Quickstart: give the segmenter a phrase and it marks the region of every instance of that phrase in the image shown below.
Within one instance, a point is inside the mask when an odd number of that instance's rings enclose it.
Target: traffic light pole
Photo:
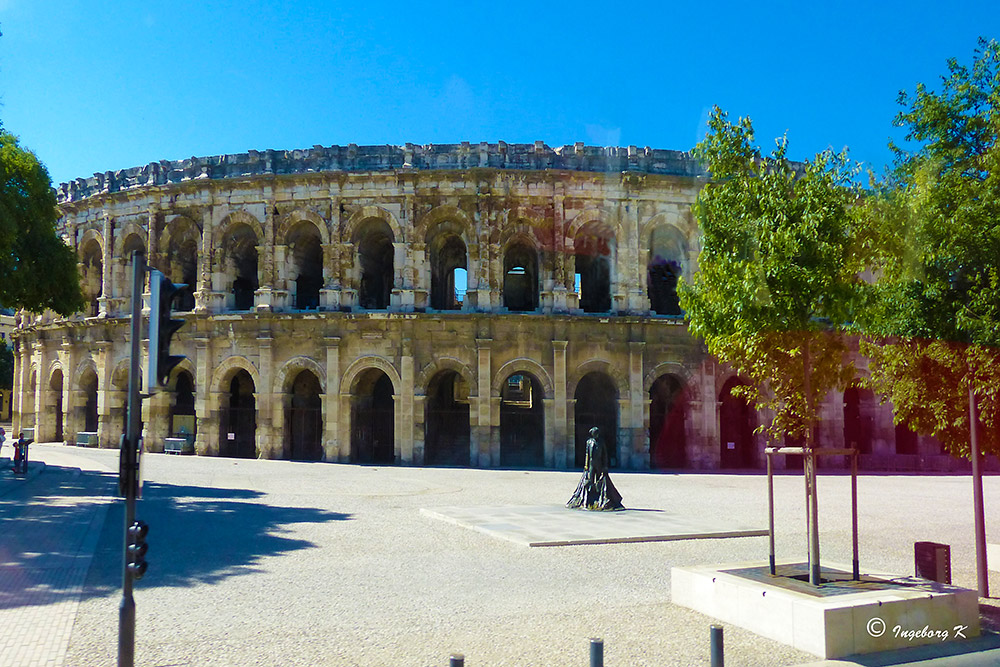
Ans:
[[[140,363],[142,332],[142,297],[146,266],[144,253],[137,251],[132,256],[133,271],[131,305],[131,324],[130,335],[131,345],[128,387],[127,430],[121,444],[121,471],[125,500],[125,513],[123,537],[123,588],[119,611],[119,638],[118,667],[134,667],[135,605],[133,595],[133,575],[129,568],[129,528],[134,523],[137,488],[137,448],[141,435]]]

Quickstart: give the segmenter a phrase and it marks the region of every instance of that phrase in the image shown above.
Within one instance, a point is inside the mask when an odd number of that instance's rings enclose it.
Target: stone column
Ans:
[[[631,429],[632,436],[631,451],[619,453],[619,462],[622,467],[627,466],[632,469],[649,469],[649,448],[645,425],[648,418],[649,402],[644,391],[644,351],[645,343],[633,341],[629,343],[629,405],[627,427]]]
[[[326,336],[324,340],[326,351],[326,385],[324,399],[324,417],[323,421],[324,433],[324,460],[332,462],[347,462],[348,452],[341,450],[342,441],[339,436],[338,429],[341,420],[340,401],[340,383],[341,379],[340,360],[340,338],[336,336]]]
[[[491,349],[492,339],[480,339],[476,339],[478,361],[477,370],[478,395],[473,403],[473,408],[470,412],[471,423],[471,441],[470,464],[485,468],[491,465],[492,436],[493,424],[491,416]]]
[[[35,440],[41,442],[49,440],[48,421],[54,419],[45,402],[45,398],[49,392],[48,360],[46,355],[44,342],[38,338],[32,342],[32,354],[37,360],[37,374],[35,387],[34,414],[33,425],[35,429]]]
[[[336,243],[322,244],[324,282],[320,292],[320,311],[336,311],[340,309],[341,305],[340,264],[340,244]]]
[[[103,233],[102,278],[101,293],[98,298],[99,313],[108,316],[111,312],[109,301],[113,294],[112,277],[113,273],[112,268],[113,255],[112,250],[114,229],[112,219],[105,210],[103,214]]]
[[[402,352],[400,362],[401,390],[395,398],[401,408],[396,412],[401,421],[397,423],[397,461],[404,464],[423,465],[423,451],[416,451],[414,447],[414,360],[412,354],[412,345],[410,340],[402,339]]]
[[[102,448],[118,447],[121,433],[116,434],[111,418],[111,384],[113,369],[113,345],[108,341],[97,341],[91,344],[96,351],[96,359],[98,378],[98,397],[97,401],[98,421],[98,446]]]
[[[553,250],[554,260],[553,313],[569,313],[568,294],[571,289],[566,274],[567,246],[566,242],[565,225],[564,196],[556,194],[553,198],[554,220],[553,226],[554,246]]]
[[[275,424],[274,411],[282,408],[281,387],[273,387],[273,349],[272,344],[273,340],[270,329],[261,329],[258,335],[257,344],[259,352],[259,366],[260,386],[255,387],[255,403],[258,420],[256,432],[256,444],[259,458],[277,459],[282,457],[283,450],[282,434]]]
[[[555,447],[555,400],[552,398],[543,398],[544,428],[544,441],[543,445],[544,461],[544,465],[549,468],[553,468],[555,463],[554,451]]]
[[[570,440],[567,416],[567,369],[566,365],[568,340],[553,340],[553,381],[554,385],[553,396],[554,402],[552,416],[553,420],[552,433],[554,449],[552,460],[546,454],[546,461],[547,465],[561,469],[567,468],[569,459],[568,446]]]
[[[265,211],[263,228],[264,238],[256,248],[258,256],[258,288],[255,293],[254,305],[256,311],[272,311],[275,306],[275,294],[277,273],[275,269],[275,259],[274,255],[275,241],[276,210],[274,199],[268,199],[265,203]]]
[[[209,370],[211,363],[210,338],[204,337],[194,337],[195,349],[195,356],[192,360],[195,367],[195,408],[196,418],[195,451],[200,455],[218,455],[217,443],[210,437],[213,431],[216,439],[219,431],[218,413],[212,414],[213,406],[211,398],[211,393],[213,389],[210,385],[211,380]]]
[[[77,381],[75,376],[76,356],[74,347],[67,336],[64,336],[61,346],[61,351],[59,355],[63,363],[63,384],[62,388],[63,402],[63,442],[75,443],[76,433],[82,429],[82,420],[79,419]]]

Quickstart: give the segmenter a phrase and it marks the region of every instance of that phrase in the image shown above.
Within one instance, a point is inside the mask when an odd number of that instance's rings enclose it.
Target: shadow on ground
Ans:
[[[78,554],[97,505],[110,502],[81,595],[85,598],[104,596],[121,587],[125,502],[117,497],[117,474],[47,466],[44,472],[17,489],[0,497],[0,609],[36,604],[50,604],[75,595],[78,591],[68,570],[82,566]],[[260,559],[315,546],[311,541],[282,536],[283,531],[294,524],[351,520],[351,515],[315,508],[273,506],[263,501],[264,494],[253,490],[145,483],[143,500],[138,503],[137,516],[149,524],[149,568],[141,586],[190,586],[254,572]]]

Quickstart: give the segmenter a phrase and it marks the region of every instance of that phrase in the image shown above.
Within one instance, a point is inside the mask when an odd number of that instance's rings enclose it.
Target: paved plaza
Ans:
[[[447,665],[450,653],[464,652],[467,665],[587,665],[589,637],[604,637],[606,665],[708,665],[708,617],[670,603],[670,567],[767,560],[767,538],[753,535],[694,539],[667,539],[699,526],[736,533],[767,528],[764,474],[612,474],[629,512],[598,517],[561,509],[579,480],[576,472],[385,467],[151,455],[144,455],[145,489],[136,514],[150,524],[150,570],[137,587],[136,665]],[[3,665],[112,665],[116,664],[123,505],[113,495],[117,477],[117,451],[34,444],[30,474],[15,479],[9,468],[9,445],[0,462],[0,588]],[[975,588],[971,485],[967,476],[869,476],[859,481],[862,569],[913,574],[913,541],[930,540],[951,544],[954,583]],[[820,479],[820,525],[824,561],[850,562],[850,477],[830,474]],[[725,626],[726,664],[791,666],[817,662],[813,656],[729,625]],[[800,474],[776,478],[778,558],[805,557],[803,486]],[[1000,537],[1000,476],[986,478],[987,535]],[[993,652],[960,656],[937,664],[1000,664],[1000,655]],[[899,664],[906,656],[875,656],[846,664]],[[1000,647],[996,634],[972,644],[978,648]],[[528,547],[540,535],[565,546]],[[992,572],[991,589],[1000,596],[1000,573]]]

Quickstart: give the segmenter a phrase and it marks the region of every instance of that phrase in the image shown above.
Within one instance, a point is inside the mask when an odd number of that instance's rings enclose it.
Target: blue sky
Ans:
[[[717,103],[734,116],[750,115],[764,147],[787,130],[791,158],[802,159],[828,147],[849,147],[852,157],[879,170],[891,159],[886,147],[900,89],[912,90],[918,81],[936,86],[950,56],[969,63],[979,35],[1000,39],[1000,6],[997,2],[595,3],[502,2],[458,3],[188,1],[88,2],[46,0],[0,0],[0,120],[47,164],[55,183],[161,160],[268,149],[293,149],[318,145],[544,141],[548,144],[634,145],[689,150],[703,134],[709,109]]]

